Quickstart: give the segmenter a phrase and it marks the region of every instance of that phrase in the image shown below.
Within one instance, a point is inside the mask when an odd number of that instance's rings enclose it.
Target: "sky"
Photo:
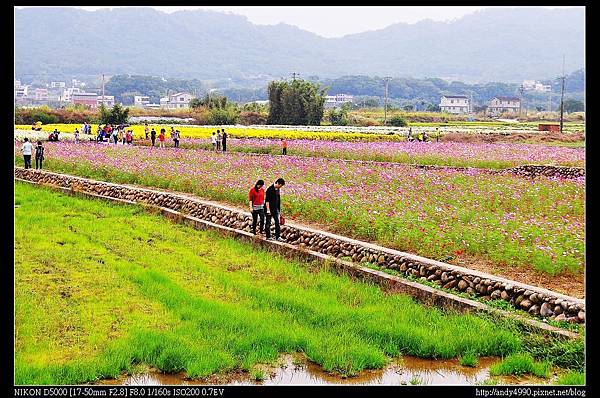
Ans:
[[[239,6],[202,6],[168,7],[157,6],[152,8],[169,13],[182,10],[195,9],[202,9],[244,15],[254,24],[269,25],[281,23],[286,23],[328,38],[337,37],[372,30],[381,29],[398,22],[413,23],[426,19],[431,19],[437,21],[450,21],[489,7],[477,6],[381,6],[372,7],[364,6],[336,6],[319,7],[315,6],[282,6],[278,7],[262,6],[245,7]],[[91,11],[102,8],[116,8],[114,7],[76,7]],[[546,8],[569,8],[567,7],[542,7]]]

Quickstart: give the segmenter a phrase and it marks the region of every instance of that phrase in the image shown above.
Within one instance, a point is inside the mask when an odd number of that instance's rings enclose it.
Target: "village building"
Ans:
[[[472,105],[470,100],[467,96],[461,95],[446,95],[441,97],[440,103],[439,105],[442,112],[446,112],[455,114],[470,113],[472,110]]]
[[[521,106],[521,100],[517,97],[512,97],[496,96],[490,100],[488,105],[487,112],[492,115],[499,115],[503,113],[519,113]]]

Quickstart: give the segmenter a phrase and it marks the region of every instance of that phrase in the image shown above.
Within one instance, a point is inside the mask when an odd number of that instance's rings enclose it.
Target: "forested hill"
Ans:
[[[118,8],[111,10],[88,11],[72,8],[52,8],[40,7],[15,10],[15,58],[16,75],[26,80],[28,76],[69,77],[74,75],[123,74],[153,75],[170,77],[208,79],[232,78],[236,79],[260,76],[279,78],[298,71],[302,76],[316,75],[323,79],[347,75],[362,75],[424,78],[435,77],[472,82],[498,81],[513,82],[534,78],[550,78],[559,74],[562,68],[562,54],[566,59],[566,71],[572,71],[584,67],[585,9],[498,8],[482,10],[451,22],[435,22],[427,20],[414,24],[394,24],[384,29],[345,36],[341,38],[325,38],[289,25],[254,25],[243,16],[207,11],[180,11],[169,14],[149,8]]]

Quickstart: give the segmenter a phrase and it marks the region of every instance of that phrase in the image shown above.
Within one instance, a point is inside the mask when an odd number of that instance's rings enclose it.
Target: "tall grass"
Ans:
[[[490,374],[494,376],[499,375],[518,375],[529,374],[548,379],[550,370],[550,362],[536,362],[531,355],[524,353],[516,353],[508,356],[499,363],[495,364],[490,367]]]

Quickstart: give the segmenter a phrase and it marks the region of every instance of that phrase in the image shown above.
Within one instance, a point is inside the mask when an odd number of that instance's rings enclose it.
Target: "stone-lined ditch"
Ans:
[[[584,300],[564,295],[542,288],[528,285],[476,271],[432,260],[426,258],[329,233],[289,223],[281,227],[281,237],[285,243],[306,250],[363,265],[375,264],[382,269],[390,269],[406,276],[410,275],[436,284],[446,289],[467,293],[485,299],[497,299],[505,301],[515,308],[524,310],[533,316],[576,323],[585,323],[585,307]],[[14,174],[16,178],[37,183],[56,186],[76,192],[80,192],[170,209],[218,225],[247,232],[251,231],[251,218],[249,214],[233,208],[167,192],[110,183],[43,171],[14,167]]]

